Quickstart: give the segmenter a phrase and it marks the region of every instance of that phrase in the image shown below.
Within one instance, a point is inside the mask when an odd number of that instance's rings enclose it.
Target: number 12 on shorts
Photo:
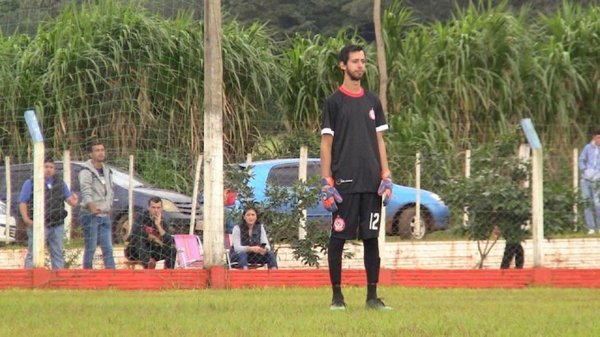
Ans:
[[[370,213],[369,230],[379,230],[380,214],[381,213]]]

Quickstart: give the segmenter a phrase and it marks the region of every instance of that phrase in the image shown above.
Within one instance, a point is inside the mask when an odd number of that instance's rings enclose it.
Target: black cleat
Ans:
[[[330,308],[331,311],[345,311],[346,309],[346,305],[342,297],[338,299],[334,298],[332,301]]]
[[[383,301],[381,299],[377,298],[375,298],[367,300],[366,304],[366,308],[368,309],[381,310],[393,310],[393,308],[385,305]]]

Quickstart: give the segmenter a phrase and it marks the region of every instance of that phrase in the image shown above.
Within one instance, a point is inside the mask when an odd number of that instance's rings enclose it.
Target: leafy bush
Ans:
[[[249,206],[253,206],[259,211],[261,223],[265,225],[270,242],[274,244],[286,243],[290,244],[295,258],[310,266],[319,266],[320,254],[325,253],[327,249],[328,231],[325,225],[310,221],[306,222],[305,227],[306,235],[304,239],[298,237],[299,225],[303,216],[302,209],[313,207],[319,199],[320,189],[316,178],[305,182],[298,181],[290,188],[269,184],[265,192],[267,198],[261,202],[256,201],[251,189],[247,185],[251,170],[241,170],[231,167],[227,169],[228,179],[228,187],[238,191],[238,198],[242,203],[241,208],[229,213],[226,221],[235,224],[241,221],[243,209]],[[346,257],[350,256],[347,252]]]
[[[462,228],[462,233],[472,240],[477,240],[480,257],[479,267],[481,268],[487,255],[496,242],[500,234],[509,242],[517,243],[526,239],[529,234],[526,225],[530,218],[531,202],[529,189],[522,186],[528,171],[528,164],[522,162],[515,156],[516,138],[508,136],[501,138],[492,144],[472,152],[476,154],[472,157],[471,162],[474,174],[469,178],[462,177],[454,179],[449,182],[448,192],[445,197],[452,209],[462,209],[468,207],[468,221]],[[481,247],[484,241],[486,246]]]
[[[517,138],[509,135],[501,138],[493,143],[472,151],[473,155],[471,159],[472,173],[470,178],[455,178],[449,182],[448,192],[445,196],[446,201],[450,204],[452,209],[461,209],[468,206],[468,222],[463,229],[465,234],[471,239],[482,240],[488,237],[495,225],[499,228],[506,239],[512,242],[522,242],[528,234],[521,228],[530,218],[531,202],[529,188],[523,187],[523,183],[527,177],[528,163],[521,162],[515,153]]]
[[[569,186],[563,183],[553,182],[544,183],[544,233],[545,237],[551,237],[558,234],[562,234],[568,231],[583,228],[579,223],[583,221],[582,217],[577,223],[574,218],[573,206],[577,206],[580,211],[585,207],[584,201],[579,194]]]

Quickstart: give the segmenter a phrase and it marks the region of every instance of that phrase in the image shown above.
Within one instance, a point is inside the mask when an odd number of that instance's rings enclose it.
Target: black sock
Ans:
[[[331,237],[329,241],[328,248],[328,259],[329,267],[330,281],[333,286],[337,285],[338,287],[341,285],[342,269],[342,262],[343,248],[345,243],[344,239],[335,238]]]
[[[367,300],[374,299],[378,298],[377,297],[377,283],[371,283],[367,285]]]
[[[341,289],[341,285],[332,285],[333,297],[335,299],[339,299],[343,300],[344,298]]]
[[[378,242],[377,238],[371,239],[363,240],[364,250],[364,264],[366,272],[367,284],[378,284],[379,276],[381,260],[379,256],[379,251]]]

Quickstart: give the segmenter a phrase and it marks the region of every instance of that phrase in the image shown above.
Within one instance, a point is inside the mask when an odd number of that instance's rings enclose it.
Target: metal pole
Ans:
[[[40,128],[34,110],[29,110],[25,112],[25,118],[33,143],[34,154],[33,157],[33,246],[32,248],[33,266],[39,268],[44,267],[45,221],[45,190],[44,186],[45,182],[44,173],[44,156],[45,148]]]
[[[307,178],[307,168],[308,154],[308,150],[307,146],[301,146],[300,151],[300,155],[298,179],[305,183]],[[302,211],[302,217],[300,220],[298,231],[299,239],[306,239],[306,227],[307,211],[305,207]]]
[[[12,187],[11,189],[10,161],[10,157],[5,155],[5,168],[6,190],[6,220],[5,227],[6,243],[8,244],[10,241],[10,233],[11,223],[9,220],[11,217],[11,212],[12,198],[11,193]],[[15,231],[16,234],[16,228]]]
[[[521,125],[532,151],[532,175],[531,179],[532,205],[532,225],[534,260],[534,267],[543,267],[543,240],[544,234],[543,185],[543,154],[542,145],[536,132],[531,119],[527,118],[521,120]]]
[[[133,180],[135,172],[134,169],[134,156],[130,154],[129,159],[129,170],[128,193],[128,225],[123,228],[125,231],[123,238],[122,237],[123,241],[127,240],[132,230],[133,226],[134,211],[133,188]]]
[[[45,182],[44,173],[44,157],[45,147],[43,142],[34,142],[33,179],[33,261],[33,267],[40,268],[44,267],[45,225],[45,190],[44,186]]]
[[[192,206],[190,222],[189,234],[192,235],[196,226],[196,220],[197,204],[199,189],[199,184],[200,180],[203,156],[199,154],[196,166],[195,174],[193,191],[192,198]]]
[[[537,149],[533,149],[532,164],[532,218],[534,253],[534,267],[539,267],[543,266],[543,251],[542,246],[544,234],[544,226],[543,191],[543,153],[541,148]]]
[[[380,223],[379,228],[378,243],[380,254],[380,266],[385,266],[385,260],[386,234],[387,225],[386,218],[386,207],[383,206],[383,197],[382,199],[381,209],[380,216]]]
[[[417,232],[415,233],[417,236],[421,236],[421,214],[420,210],[421,194],[421,152],[416,152],[415,170],[416,170],[415,174],[416,185],[415,183],[416,193],[416,209],[415,218],[416,228],[412,228]]]
[[[469,149],[465,150],[465,160],[464,175],[466,179],[470,179],[471,169],[471,151],[472,150]],[[463,227],[467,227],[468,225],[469,218],[468,211],[468,206],[464,206],[463,209]]]
[[[63,154],[63,180],[66,185],[72,193],[74,193],[71,188],[72,187],[71,178],[72,177],[71,172],[71,164],[70,151],[66,149]],[[65,218],[65,236],[68,242],[71,240],[72,210],[72,206],[66,203],[65,204],[67,215]]]
[[[572,171],[573,181],[572,181],[574,193],[578,193],[579,189],[579,175],[578,162],[579,152],[577,148],[573,148],[573,152],[572,167]],[[573,205],[573,217],[574,231],[578,231],[578,206],[576,202]]]
[[[252,154],[250,153],[248,153],[246,157],[246,160],[247,174],[250,175],[252,174],[251,166],[253,162]]]

